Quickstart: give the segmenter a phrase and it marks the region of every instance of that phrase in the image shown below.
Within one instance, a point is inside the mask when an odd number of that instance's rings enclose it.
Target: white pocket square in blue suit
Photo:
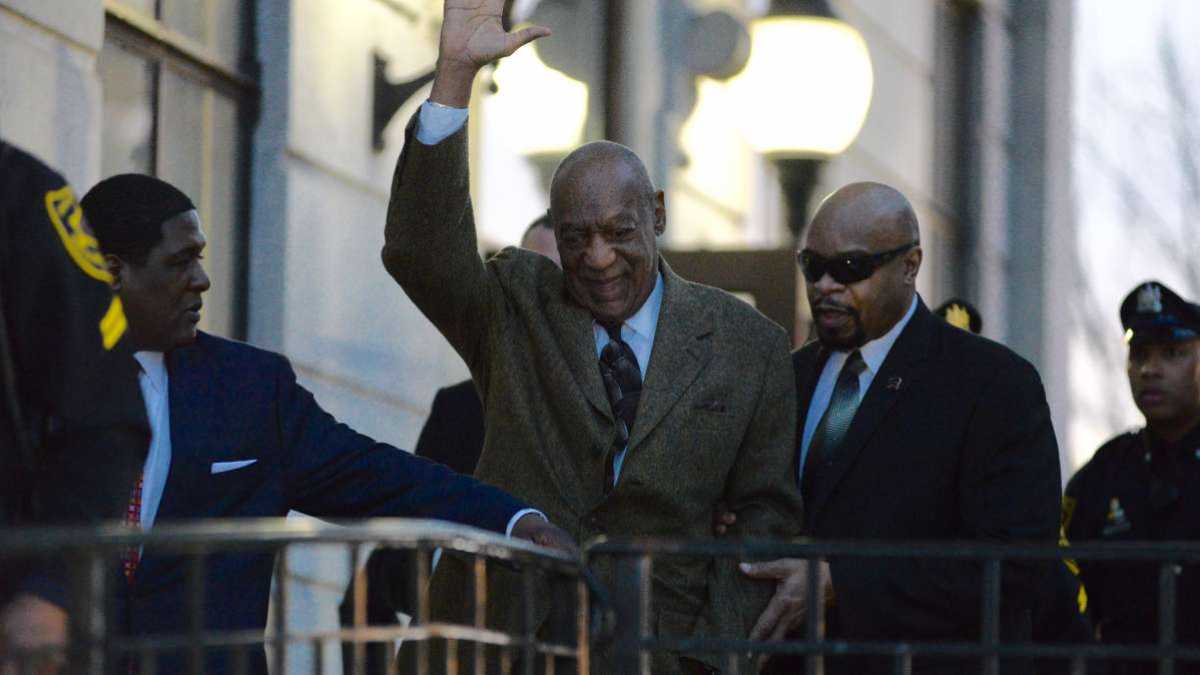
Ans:
[[[257,462],[257,459],[249,459],[247,460],[242,460],[218,462],[213,462],[211,466],[211,473],[213,475],[237,470],[251,465]]]

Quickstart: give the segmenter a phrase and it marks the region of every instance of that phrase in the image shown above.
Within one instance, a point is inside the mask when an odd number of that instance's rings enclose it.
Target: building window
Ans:
[[[102,176],[133,171],[155,175],[179,187],[197,203],[207,238],[206,265],[213,284],[206,298],[202,329],[219,335],[241,338],[245,332],[245,269],[248,216],[249,132],[259,95],[251,42],[254,3],[241,0],[106,0],[106,37],[98,62],[103,89]]]

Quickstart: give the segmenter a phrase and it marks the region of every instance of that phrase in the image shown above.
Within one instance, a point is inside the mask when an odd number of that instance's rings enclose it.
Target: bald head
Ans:
[[[822,202],[807,231],[801,256],[806,278],[806,290],[819,337],[827,346],[836,349],[852,349],[884,335],[903,317],[913,302],[916,277],[922,260],[918,221],[911,204],[898,190],[880,183],[864,182],[850,184],[835,191]]]
[[[809,229],[837,228],[843,235],[863,238],[891,248],[909,242],[919,242],[919,227],[916,215],[910,203],[902,193],[885,184],[873,182],[861,182],[849,184],[833,192],[822,201]]]
[[[581,182],[592,183],[603,181],[618,181],[625,184],[632,190],[648,196],[653,194],[654,188],[644,164],[634,151],[623,145],[609,141],[596,141],[581,146],[564,158],[555,171],[550,187],[552,202],[555,194]]]
[[[550,213],[568,291],[575,300],[601,322],[621,322],[636,313],[654,288],[657,277],[658,261],[656,237],[665,230],[666,214],[662,191],[655,191],[643,163],[633,151],[622,145],[600,140],[581,146],[565,158],[557,169],[551,183]]]

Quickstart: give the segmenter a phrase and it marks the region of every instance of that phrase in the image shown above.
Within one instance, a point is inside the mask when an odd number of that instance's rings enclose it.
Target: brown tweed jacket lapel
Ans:
[[[711,318],[707,309],[698,303],[695,295],[686,292],[686,282],[672,271],[665,261],[660,258],[660,265],[664,278],[664,294],[649,365],[644,379],[643,390],[635,424],[630,437],[629,449],[630,455],[639,446],[667,415],[707,365],[712,356],[712,347],[709,338],[712,334]]]
[[[595,409],[611,421],[613,417],[610,403],[605,392],[598,364],[592,327],[593,319],[587,311],[575,303],[562,292],[547,289],[543,295],[549,324],[557,339],[582,394]]]

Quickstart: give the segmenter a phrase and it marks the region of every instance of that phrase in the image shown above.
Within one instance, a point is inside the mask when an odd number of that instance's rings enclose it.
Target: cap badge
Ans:
[[[970,331],[970,316],[966,308],[956,303],[949,306],[946,310],[945,320],[950,324],[963,330]]]
[[[1137,298],[1137,309],[1138,313],[1148,313],[1157,314],[1162,312],[1161,290],[1158,286],[1147,283],[1139,290]]]

